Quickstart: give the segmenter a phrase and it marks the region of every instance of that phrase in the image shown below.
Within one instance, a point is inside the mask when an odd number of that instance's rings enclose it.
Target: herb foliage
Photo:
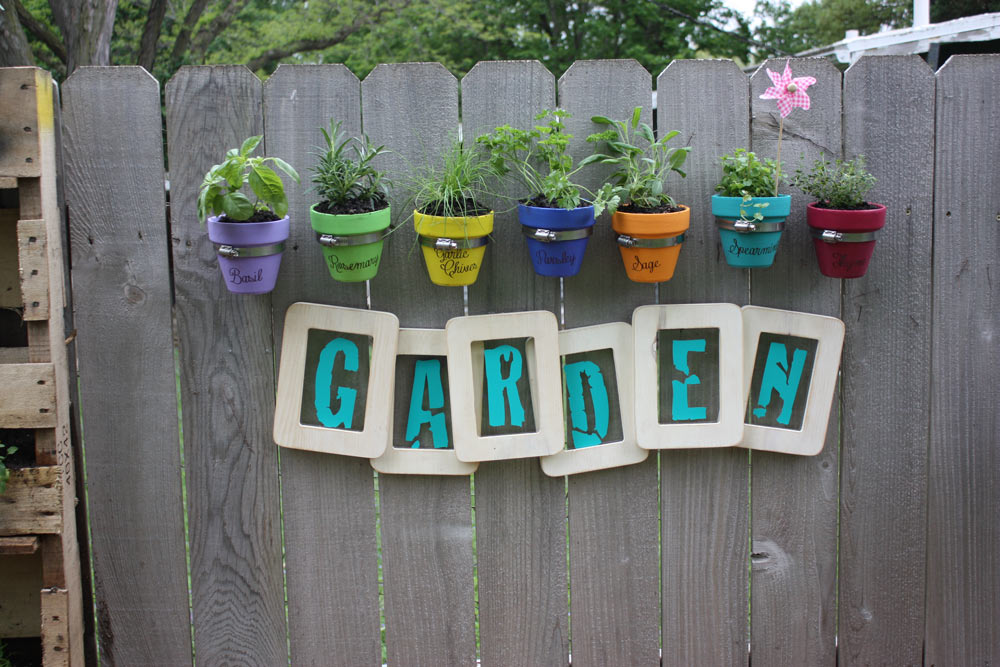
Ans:
[[[744,149],[736,149],[733,153],[722,156],[723,177],[715,189],[721,196],[738,197],[769,197],[774,196],[776,191],[775,178],[777,168],[774,160],[769,158],[761,160],[753,152],[749,152]]]
[[[869,208],[865,198],[866,194],[876,184],[876,178],[866,170],[864,156],[860,155],[849,161],[837,159],[834,164],[822,157],[816,159],[811,170],[807,172],[799,168],[790,183],[815,198],[820,205],[825,208],[848,210]]]
[[[380,210],[388,205],[388,188],[391,184],[384,172],[376,169],[373,163],[376,157],[387,152],[384,145],[374,147],[366,134],[360,138],[348,137],[342,127],[342,122],[331,119],[329,130],[320,127],[327,147],[315,155],[320,159],[312,169],[314,190],[321,198],[320,209],[343,208],[353,203],[365,206],[370,211]]]
[[[414,208],[424,214],[447,217],[469,217],[485,214],[489,209],[482,208],[482,204],[491,194],[490,183],[498,175],[484,151],[476,144],[466,147],[456,137],[445,151],[440,162],[426,165],[412,176],[410,186]]]
[[[231,221],[247,221],[258,211],[270,211],[280,219],[287,214],[288,204],[282,181],[275,171],[264,163],[269,162],[299,183],[299,176],[291,166],[277,157],[250,157],[249,155],[262,140],[262,136],[252,136],[245,140],[239,149],[230,149],[222,163],[213,166],[206,174],[200,189],[197,205],[199,219],[204,223],[211,214],[223,214]],[[247,184],[257,199],[253,203],[241,190]]]

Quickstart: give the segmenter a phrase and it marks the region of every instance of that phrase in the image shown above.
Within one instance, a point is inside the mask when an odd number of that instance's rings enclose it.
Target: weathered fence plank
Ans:
[[[289,449],[279,451],[288,603],[289,643],[293,665],[343,665],[376,664],[381,658],[375,507],[373,473],[367,460]],[[274,342],[279,351],[285,312],[292,303],[301,301],[361,308],[367,307],[366,284],[336,283],[329,276],[309,221],[309,207],[320,199],[312,190],[310,170],[325,142],[319,128],[328,128],[331,119],[340,120],[348,137],[361,135],[360,82],[344,65],[281,65],[264,85],[265,154],[281,157],[299,170],[301,185],[285,178],[292,224],[278,284],[271,298]]]
[[[746,665],[749,513],[749,476],[747,451],[739,449],[660,451],[663,613],[663,665]],[[682,60],[671,63],[657,79],[659,134],[678,129],[681,133],[670,145],[693,147],[684,166],[686,179],[674,174],[667,179],[666,189],[678,202],[691,207],[691,225],[682,248],[674,279],[659,285],[659,303],[747,302],[749,288],[748,271],[728,267],[721,255],[719,236],[711,213],[710,196],[721,176],[720,156],[749,143],[748,77],[729,60]]]
[[[636,465],[572,476],[568,479],[571,609],[571,646],[574,666],[612,664],[651,665],[659,664],[658,573],[657,525],[658,519],[657,456],[653,451],[645,461]],[[594,145],[586,142],[587,135],[605,129],[589,119],[598,114],[615,119],[630,118],[634,107],[643,106],[643,120],[651,125],[652,80],[649,73],[635,60],[575,62],[559,81],[559,105],[574,115],[566,124],[573,135],[570,151],[578,161],[594,151]],[[630,321],[634,307],[655,303],[656,287],[627,280],[608,214],[603,215],[591,240],[579,275],[564,279],[566,327],[577,327],[617,320]],[[609,170],[594,166],[579,181],[595,190]]]
[[[63,173],[70,224],[81,412],[87,440],[86,459],[94,574],[102,657],[111,664],[190,664],[191,656],[174,364],[172,348],[171,300],[158,82],[139,67],[78,69],[63,85],[64,156]]]
[[[195,202],[203,174],[249,136],[262,134],[261,82],[243,66],[183,67],[166,85],[168,150],[171,180],[171,206],[177,327],[180,349],[180,380],[189,510],[191,572],[195,652],[199,661],[211,664],[277,665],[287,662],[276,449],[271,437],[274,403],[274,362],[270,297],[228,294],[218,269],[214,246],[197,220]]]
[[[568,651],[565,548],[565,480],[545,477],[536,459],[482,463],[475,476],[475,493],[481,649],[483,665],[566,664]],[[537,62],[479,63],[462,81],[465,142],[504,123],[530,130],[536,113],[555,106],[555,78]],[[559,311],[559,279],[536,276],[530,262],[514,209],[498,214],[492,247],[478,282],[469,289],[469,314],[539,310]],[[510,208],[514,202],[496,202],[499,207]],[[529,196],[534,193],[516,191],[513,196]]]
[[[844,282],[843,424],[841,461],[839,615],[839,658],[842,664],[921,664],[923,651],[927,465],[931,292],[931,263],[934,126],[934,78],[931,70],[919,56],[877,56],[863,58],[846,72],[844,86],[845,158],[865,154],[869,169],[879,180],[867,199],[887,205],[887,224],[880,236],[867,276]]]
[[[1000,663],[1000,534],[1000,415],[995,398],[1000,379],[1000,283],[996,252],[1000,245],[1000,175],[995,160],[1000,151],[1000,55],[953,56],[937,74],[935,187],[933,341],[931,371],[931,436],[929,457],[926,641],[926,665],[974,665]]]
[[[389,664],[424,665],[475,664],[474,594],[470,483],[466,476],[429,478],[381,474],[379,481],[385,599],[387,657]],[[371,283],[372,308],[396,313],[403,327],[443,328],[448,318],[463,315],[463,289],[435,286],[429,281],[403,194],[410,168],[433,164],[458,133],[458,94],[456,78],[439,64],[409,63],[377,66],[362,83],[364,129],[374,142],[392,147],[395,154],[381,164],[388,167],[395,184],[392,203],[396,219],[407,223],[387,240],[379,274]]]
[[[770,665],[830,664],[835,654],[836,549],[839,435],[838,392],[835,396],[824,449],[814,458],[760,452],[752,454],[752,570],[751,653],[754,663]],[[805,218],[808,197],[793,190],[792,210],[772,268],[751,272],[751,302],[756,305],[838,316],[841,311],[841,281],[823,277],[818,271]],[[781,171],[792,174],[797,164],[810,164],[822,151],[829,159],[841,156],[841,73],[828,59],[790,59],[795,76],[814,76],[818,82],[807,90],[812,102],[810,110],[796,109],[785,119]],[[759,155],[775,158],[779,116],[774,101],[758,99],[771,84],[763,66],[751,78],[752,148]],[[783,71],[785,59],[765,63],[772,69]]]

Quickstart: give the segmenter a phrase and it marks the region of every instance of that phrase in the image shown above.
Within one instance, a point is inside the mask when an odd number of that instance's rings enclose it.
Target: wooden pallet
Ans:
[[[16,207],[0,208],[0,307],[19,309],[27,329],[28,347],[0,347],[0,387],[4,387],[0,410],[0,429],[34,429],[36,467],[13,471],[5,494],[0,497],[0,599],[0,637],[41,636],[44,665],[84,665],[82,594],[75,514],[76,488],[70,429],[70,381],[65,320],[66,295],[62,221],[56,185],[57,137],[55,86],[49,74],[37,68],[0,68],[0,188],[9,190],[2,201],[16,201]]]

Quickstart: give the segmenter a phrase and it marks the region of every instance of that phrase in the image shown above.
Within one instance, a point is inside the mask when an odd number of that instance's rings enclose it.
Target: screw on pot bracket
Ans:
[[[434,248],[438,250],[447,251],[453,251],[458,249],[458,243],[456,240],[448,238],[437,238],[434,243]]]
[[[823,241],[829,243],[833,243],[840,242],[844,237],[842,233],[837,231],[831,230],[824,230],[819,238]]]
[[[757,227],[755,223],[750,221],[740,220],[734,222],[733,225],[734,230],[738,232],[752,232],[756,231]]]
[[[240,254],[239,249],[234,247],[230,245],[221,245],[218,249],[217,254],[224,257],[233,258],[239,258]]]
[[[537,240],[543,242],[553,242],[557,240],[557,233],[551,230],[538,228],[533,231],[532,237]]]
[[[626,235],[618,235],[616,240],[618,244],[623,247],[630,248],[634,247],[636,242],[634,238]]]
[[[341,244],[341,238],[328,234],[319,235],[318,240],[321,245],[329,247],[333,247],[337,246]]]

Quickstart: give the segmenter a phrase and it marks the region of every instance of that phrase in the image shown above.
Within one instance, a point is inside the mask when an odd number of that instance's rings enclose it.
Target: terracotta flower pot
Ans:
[[[272,291],[276,283],[285,241],[289,234],[289,216],[276,221],[258,222],[220,222],[217,216],[207,218],[207,227],[210,240],[215,244],[220,266],[226,287],[230,292],[244,294],[262,294]]]
[[[772,265],[780,240],[785,220],[791,211],[791,195],[781,195],[774,197],[753,197],[744,204],[742,197],[730,197],[712,195],[712,213],[717,219],[722,246],[727,263],[731,266],[742,268],[764,268]],[[753,220],[757,212],[763,216],[762,220]]]
[[[435,284],[445,286],[458,286],[469,285],[475,282],[484,257],[485,247],[489,240],[488,236],[493,230],[494,215],[493,211],[483,215],[466,217],[451,217],[433,216],[414,211],[414,222],[430,279]]]
[[[374,278],[379,268],[383,247],[384,232],[390,226],[391,216],[389,207],[368,213],[354,214],[327,214],[316,211],[314,205],[310,210],[311,225],[317,236],[331,277],[340,282],[360,282]]]
[[[595,221],[593,206],[583,206],[572,209],[538,207],[519,204],[518,214],[522,229],[527,241],[529,253],[536,273],[543,276],[559,276],[566,277],[576,275],[581,268],[583,258]]]
[[[875,246],[875,232],[885,226],[886,206],[874,204],[877,208],[864,210],[844,210],[821,208],[814,203],[807,206],[807,222],[811,228],[814,246],[822,275],[835,278],[857,278],[866,274]]]
[[[612,228],[617,234],[617,241],[627,276],[632,282],[655,283],[670,280],[674,274],[685,232],[690,227],[690,208],[682,205],[682,211],[663,213],[629,213],[617,211],[612,215]]]

